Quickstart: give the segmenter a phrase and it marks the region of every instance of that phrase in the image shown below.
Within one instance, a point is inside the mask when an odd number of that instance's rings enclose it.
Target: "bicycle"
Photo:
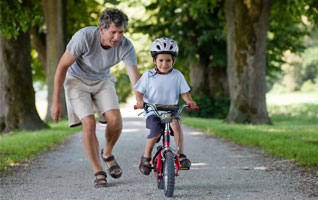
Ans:
[[[174,149],[170,146],[170,138],[171,134],[170,125],[173,119],[178,118],[184,108],[188,108],[189,106],[188,104],[178,105],[156,105],[145,103],[144,109],[147,113],[149,106],[155,114],[161,119],[161,123],[165,125],[165,128],[160,137],[162,137],[162,145],[157,146],[157,151],[154,155],[152,159],[153,170],[157,181],[157,187],[160,189],[164,189],[164,194],[168,197],[172,197],[174,193],[175,181],[175,177],[177,176],[180,169],[180,165],[178,151]],[[158,111],[166,111],[167,113],[160,114]],[[137,109],[137,106],[135,104],[134,109]],[[200,109],[197,105],[196,110]]]

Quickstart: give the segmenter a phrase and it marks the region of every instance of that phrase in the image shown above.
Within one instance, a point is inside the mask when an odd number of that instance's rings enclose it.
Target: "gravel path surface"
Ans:
[[[81,144],[81,132],[71,136],[67,142],[56,149],[40,156],[30,165],[18,170],[12,175],[0,177],[0,200],[17,200],[21,199],[32,200],[55,199],[63,200],[67,199],[108,199],[165,199],[163,191],[157,189],[154,175],[147,176],[143,175],[138,171],[139,160],[144,148],[147,131],[142,117],[137,117],[138,112],[126,107],[122,111],[124,119],[124,127],[123,132],[114,150],[114,154],[123,170],[123,175],[119,180],[108,177],[109,187],[97,189],[93,188],[93,172]],[[277,160],[268,157],[256,149],[246,148],[205,134],[189,128],[184,127],[186,153],[193,163],[190,171],[182,171],[176,180],[174,199],[236,199],[240,200],[273,199],[297,199],[301,200],[308,199],[318,199],[318,178],[303,171],[290,162]],[[101,148],[104,142],[104,126],[98,125],[97,132]]]

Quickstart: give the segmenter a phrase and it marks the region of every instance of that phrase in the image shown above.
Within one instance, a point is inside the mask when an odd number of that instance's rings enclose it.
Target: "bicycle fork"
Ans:
[[[171,152],[174,154],[175,164],[175,175],[178,176],[178,173],[180,169],[180,165],[178,153],[173,150],[170,146],[170,136],[171,134],[169,122],[165,124],[165,129],[162,142],[162,146],[159,146],[157,150],[157,152],[153,158],[153,166],[156,166],[157,174],[157,178],[159,178],[159,179],[163,177],[163,172],[162,168],[165,157],[166,152],[170,151]]]

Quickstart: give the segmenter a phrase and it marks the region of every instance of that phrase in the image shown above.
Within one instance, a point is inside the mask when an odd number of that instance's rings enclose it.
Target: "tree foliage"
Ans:
[[[100,13],[103,7],[102,6],[98,0],[68,0],[67,3],[66,7],[67,11],[66,10],[67,15],[66,16],[68,25],[67,27],[67,31],[68,35],[67,39],[70,40],[73,34],[80,29],[86,26],[97,26]]]
[[[223,14],[223,7],[219,0],[209,1],[204,0],[196,1],[184,1],[178,0],[174,1],[164,0],[162,1],[156,1],[144,6],[147,11],[147,18],[138,19],[134,19],[133,28],[132,28],[134,32],[140,32],[148,35],[151,40],[160,37],[169,37],[177,41],[179,48],[178,62],[177,62],[176,67],[183,70],[187,76],[189,68],[189,64],[194,61],[197,62],[204,60],[204,63],[210,67],[217,66],[226,66],[225,35],[224,26],[225,22]]]
[[[304,8],[305,6],[303,1],[302,7],[297,7],[300,5],[291,3],[287,0],[281,1],[274,1],[271,11],[269,24],[269,28],[267,38],[268,42],[267,43],[267,90],[270,90],[273,84],[278,80],[279,74],[281,74],[281,66],[286,62],[284,59],[284,52],[289,51],[296,54],[300,54],[305,48],[303,38],[310,33],[309,27],[303,22],[302,18],[306,11]]]
[[[42,88],[44,87],[45,79],[45,72],[38,56],[38,53],[33,49],[31,52],[32,61],[31,65],[32,75],[33,82],[37,82],[40,83],[40,88]]]
[[[228,97],[227,81],[226,74],[226,44],[225,21],[224,15],[223,2],[219,0],[207,1],[209,0],[189,1],[178,0],[174,1],[165,0],[148,2],[144,7],[146,14],[138,18],[133,18],[132,31],[144,34],[146,34],[151,41],[160,37],[168,37],[173,39],[179,44],[179,53],[174,68],[182,71],[192,89],[191,92],[196,98],[202,110],[208,110],[211,105],[215,108],[220,103],[224,106],[224,110],[229,109],[223,99]],[[212,112],[209,116],[225,116],[218,108],[218,112]],[[201,117],[208,117],[203,112],[199,112]],[[148,56],[150,57],[148,46]]]
[[[9,39],[14,38],[16,39],[20,31],[26,32],[29,28],[29,25],[32,19],[39,8],[32,0],[26,1],[19,0],[15,1],[9,0],[4,0],[0,1],[1,16],[0,21],[0,31],[3,35]]]
[[[274,83],[280,80],[283,74],[282,69],[282,65],[286,63],[285,52],[287,51],[304,58],[303,53],[308,52],[307,48],[311,46],[306,43],[306,39],[314,30],[318,21],[318,2],[311,0],[299,0],[297,1],[285,0],[274,1],[271,12],[268,35],[267,58],[267,90],[271,89]],[[301,64],[293,63],[294,67],[295,76],[297,84],[301,84],[302,79],[299,75],[303,74]],[[311,41],[312,45],[314,45],[314,41]],[[300,88],[300,85],[295,87],[296,88]],[[292,72],[291,76],[294,76]]]

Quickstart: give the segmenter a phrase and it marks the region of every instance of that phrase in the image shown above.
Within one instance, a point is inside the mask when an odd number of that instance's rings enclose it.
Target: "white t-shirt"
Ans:
[[[100,32],[98,27],[93,26],[89,26],[81,29],[75,33],[66,48],[72,55],[77,57],[76,61],[72,64],[68,70],[68,72],[80,77],[93,81],[100,80],[110,75],[110,68],[118,63],[123,60],[126,66],[137,66],[137,60],[135,50],[131,42],[124,36],[122,40],[118,45],[107,50],[102,47],[100,41]]]
[[[164,104],[169,105],[178,104],[180,94],[186,93],[190,91],[190,88],[181,72],[175,69],[174,69],[168,74],[157,74],[154,68],[145,72],[136,84],[134,88],[141,93],[144,94],[144,102],[152,104]],[[149,113],[144,116],[147,117],[153,113]]]

